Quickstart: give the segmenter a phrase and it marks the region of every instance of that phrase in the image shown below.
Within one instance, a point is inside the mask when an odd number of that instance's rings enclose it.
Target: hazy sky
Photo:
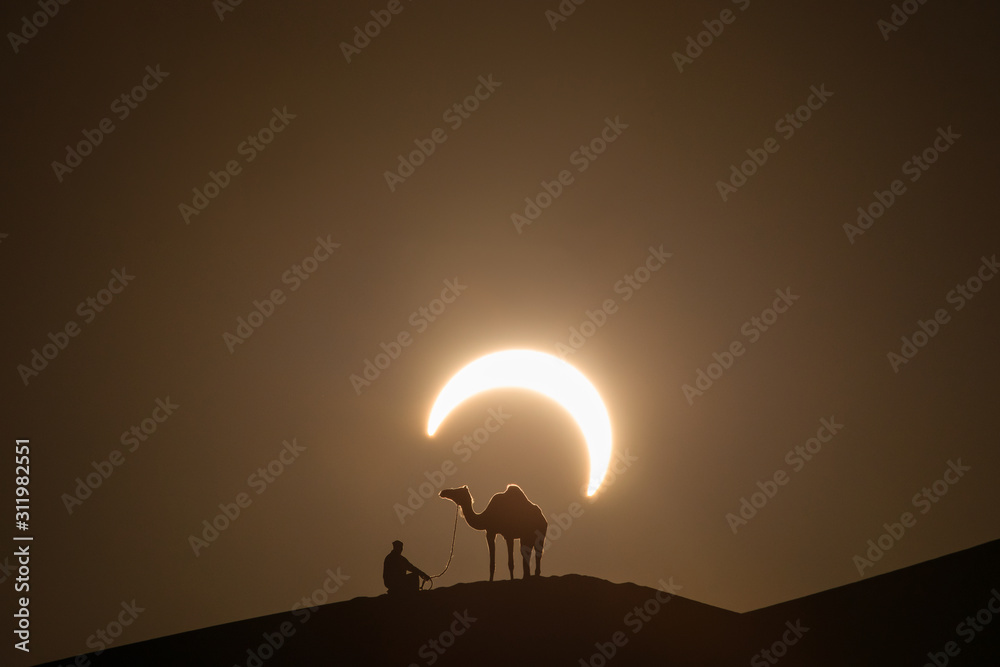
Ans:
[[[551,520],[544,574],[578,573],[648,585],[672,577],[686,597],[742,612],[876,575],[997,538],[997,354],[1000,234],[996,231],[997,8],[987,2],[904,2],[911,15],[887,2],[507,2],[239,3],[69,3],[48,19],[38,3],[16,1],[3,9],[6,196],[0,242],[5,344],[3,495],[13,498],[15,438],[31,439],[31,654],[3,647],[3,662],[30,664],[99,648],[97,636],[132,602],[142,609],[114,645],[285,610],[326,584],[330,601],[382,594],[381,560],[399,538],[412,562],[435,574],[446,562],[455,507],[436,490],[468,483],[481,511],[491,495],[516,482]],[[593,502],[582,498],[590,464],[581,431],[559,404],[526,391],[492,391],[465,402],[430,440],[423,433],[435,394],[465,363],[506,347],[562,353],[600,390],[612,420],[617,471]],[[485,539],[462,522],[445,585],[488,577]],[[888,529],[903,533],[878,561],[866,554]],[[4,565],[5,605],[14,608],[13,577]],[[203,520],[225,526],[209,543]]]

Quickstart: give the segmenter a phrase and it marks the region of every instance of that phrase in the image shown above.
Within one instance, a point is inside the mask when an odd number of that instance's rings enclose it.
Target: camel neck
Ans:
[[[464,516],[469,526],[476,530],[485,530],[486,526],[481,514],[475,512],[472,505],[472,501],[470,500],[464,502],[460,505]]]

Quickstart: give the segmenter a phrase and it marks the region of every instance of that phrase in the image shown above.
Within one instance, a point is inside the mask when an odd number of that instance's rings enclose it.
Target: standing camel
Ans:
[[[507,547],[509,572],[513,581],[514,577],[513,540],[520,540],[523,576],[526,580],[530,575],[531,549],[535,550],[535,576],[540,575],[540,564],[547,527],[547,522],[540,508],[528,500],[518,485],[509,484],[504,492],[494,494],[483,513],[476,513],[473,508],[473,499],[467,486],[442,490],[439,495],[456,503],[460,507],[469,526],[476,530],[485,530],[490,559],[490,581],[494,580],[495,562],[495,540],[498,533],[504,537]]]

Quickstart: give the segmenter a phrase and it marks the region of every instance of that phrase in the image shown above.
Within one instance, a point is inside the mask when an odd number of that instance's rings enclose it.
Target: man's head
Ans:
[[[400,554],[403,548],[403,544],[400,540],[396,540],[392,542],[393,551]]]

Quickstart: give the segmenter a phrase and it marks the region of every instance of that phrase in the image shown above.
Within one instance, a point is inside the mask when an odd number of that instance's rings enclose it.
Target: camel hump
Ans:
[[[509,484],[506,490],[501,494],[503,499],[503,505],[524,518],[530,517],[535,520],[537,515],[544,517],[538,507],[528,499],[521,488],[514,484]]]
[[[504,495],[511,499],[522,500],[527,502],[527,498],[522,489],[518,485],[514,484],[509,484],[504,492]]]

